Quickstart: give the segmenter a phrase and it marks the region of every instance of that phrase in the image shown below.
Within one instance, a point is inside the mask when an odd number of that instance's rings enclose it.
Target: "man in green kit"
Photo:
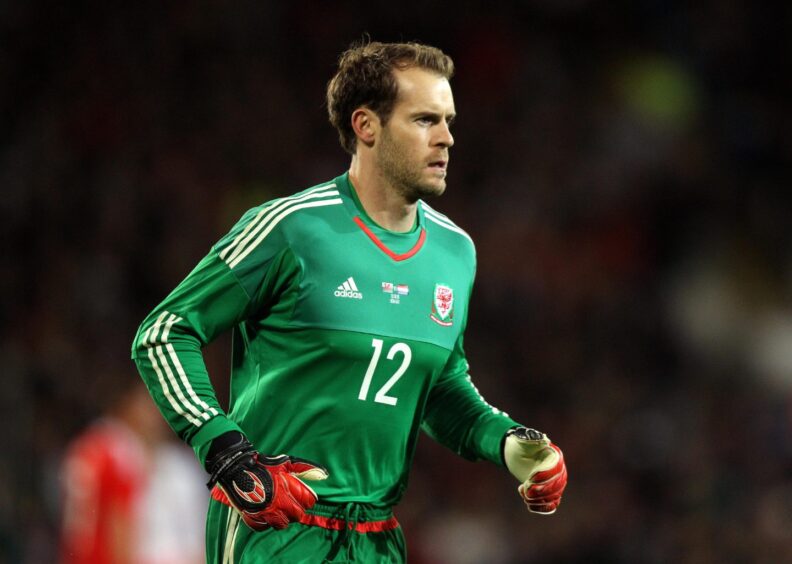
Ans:
[[[562,453],[544,434],[522,426],[483,400],[469,377],[462,341],[476,266],[473,242],[462,229],[423,201],[444,193],[455,109],[449,80],[453,73],[452,59],[436,48],[414,43],[370,43],[346,50],[326,91],[329,115],[352,162],[349,171],[328,182],[248,211],[171,294],[142,322],[131,353],[157,405],[176,433],[192,446],[208,473],[212,499],[207,521],[207,557],[210,562],[316,563],[321,562],[405,562],[405,541],[392,509],[403,496],[419,430],[466,458],[505,465],[520,483],[518,490],[531,512],[549,514],[557,509],[568,477]],[[233,347],[230,406],[227,415],[219,406],[201,355],[201,347],[233,327]]]

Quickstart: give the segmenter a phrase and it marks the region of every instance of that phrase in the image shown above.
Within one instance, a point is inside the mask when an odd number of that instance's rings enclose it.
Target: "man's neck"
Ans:
[[[409,232],[415,224],[417,209],[417,202],[409,202],[382,176],[381,171],[373,166],[366,166],[365,160],[353,156],[349,174],[350,181],[365,211],[373,221],[384,228],[396,232]]]

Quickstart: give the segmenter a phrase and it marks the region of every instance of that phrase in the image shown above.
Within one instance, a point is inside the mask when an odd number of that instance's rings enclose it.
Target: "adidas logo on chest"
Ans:
[[[350,277],[337,287],[334,293],[335,297],[341,298],[362,299],[363,297],[356,284],[352,276]]]

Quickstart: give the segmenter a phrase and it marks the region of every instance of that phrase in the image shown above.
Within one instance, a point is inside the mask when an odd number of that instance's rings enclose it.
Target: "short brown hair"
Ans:
[[[454,64],[450,57],[437,48],[413,42],[399,43],[366,42],[353,45],[340,56],[337,72],[327,85],[327,104],[330,123],[338,130],[341,146],[350,154],[356,153],[356,136],[351,124],[351,114],[363,105],[375,112],[384,123],[389,119],[398,95],[398,84],[392,71],[417,67],[434,72],[449,80],[454,72]]]

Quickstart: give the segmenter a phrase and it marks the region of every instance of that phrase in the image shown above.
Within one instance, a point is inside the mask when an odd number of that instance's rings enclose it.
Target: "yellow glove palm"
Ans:
[[[509,470],[521,483],[517,490],[531,512],[545,515],[554,513],[560,503],[562,494],[567,484],[567,472],[562,451],[545,435],[533,429],[519,428],[508,431],[504,445],[504,460]]]

